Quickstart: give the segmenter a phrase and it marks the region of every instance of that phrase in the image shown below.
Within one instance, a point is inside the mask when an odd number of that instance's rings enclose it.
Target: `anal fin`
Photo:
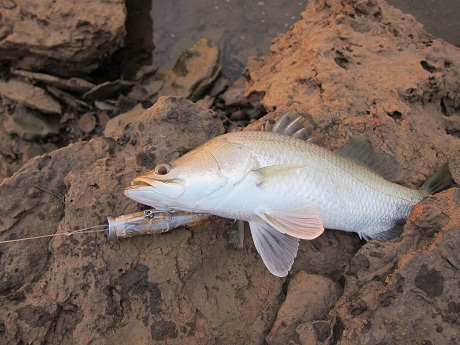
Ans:
[[[374,234],[369,235],[360,233],[360,237],[364,238],[367,241],[373,239],[385,242],[389,241],[395,238],[401,234],[403,227],[406,223],[405,219],[399,219],[401,220],[397,220],[393,227],[387,230]]]
[[[291,268],[297,253],[299,243],[299,239],[285,234],[281,233],[265,222],[250,222],[249,224],[256,249],[261,256],[266,266],[272,274],[278,277],[285,277]]]

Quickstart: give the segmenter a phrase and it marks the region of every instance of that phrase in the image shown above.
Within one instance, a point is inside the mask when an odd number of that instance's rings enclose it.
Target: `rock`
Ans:
[[[113,82],[105,82],[95,87],[83,95],[83,100],[90,101],[105,99],[110,98],[119,94],[120,92],[128,89],[135,85],[135,82],[123,80],[117,80]]]
[[[245,95],[246,83],[245,79],[242,77],[235,81],[223,94],[219,96],[225,103],[226,106],[230,106],[241,105],[248,103],[248,101]]]
[[[197,101],[196,104],[201,107],[207,109],[209,109],[212,105],[215,99],[216,98],[214,98],[210,96],[206,95],[204,98]]]
[[[52,95],[59,100],[63,102],[76,111],[81,113],[82,112],[87,111],[90,109],[90,105],[87,103],[76,98],[69,93],[52,86],[47,86],[47,91]]]
[[[340,296],[340,290],[337,286],[331,279],[317,275],[310,275],[303,271],[299,271],[290,281],[286,297],[278,312],[276,320],[266,340],[269,345],[274,344],[286,344],[292,341],[296,338],[296,327],[300,324],[316,320],[326,319],[328,313]]]
[[[145,65],[140,67],[135,76],[135,79],[133,80],[139,81],[143,81],[144,79],[149,77],[155,74],[155,73],[158,69],[158,66],[152,65]]]
[[[310,3],[301,18],[286,35],[276,38],[271,48],[271,56],[260,60],[247,70],[248,80],[247,97],[257,96],[268,111],[275,109],[282,110],[293,107],[308,116],[313,141],[330,148],[340,147],[353,138],[365,135],[378,147],[395,158],[405,171],[403,179],[408,186],[417,187],[438,166],[448,159],[456,181],[460,180],[460,144],[448,118],[458,118],[460,106],[460,65],[453,63],[460,60],[460,50],[446,42],[429,37],[415,20],[382,1],[350,1],[343,5],[337,0],[325,2]]]
[[[138,102],[149,101],[153,103],[161,96],[167,96],[171,95],[185,97],[197,101],[207,93],[212,97],[225,88],[226,84],[226,78],[220,78],[221,66],[219,49],[212,44],[209,40],[203,38],[188,48],[183,51],[172,70],[162,67],[148,66],[138,73],[136,80],[142,81],[133,87],[128,97]]]
[[[3,126],[6,132],[12,135],[16,135],[25,140],[35,140],[58,134],[61,126],[59,117],[51,115],[45,116],[39,113],[33,111],[22,106],[17,105],[12,115],[7,115],[3,122]]]
[[[88,133],[89,133],[95,129],[97,123],[96,118],[91,112],[88,112],[81,116],[78,122],[80,128],[83,132]]]
[[[42,73],[36,73],[27,71],[19,70],[12,68],[11,70],[12,74],[13,74],[27,78],[31,80],[35,80],[50,85],[58,87],[60,89],[78,93],[83,93],[88,91],[95,87],[95,85],[89,82],[84,79],[74,77],[69,79],[66,79]]]
[[[198,100],[203,94],[203,92],[213,84],[221,71],[221,66],[219,49],[215,46],[207,39],[203,38],[187,49],[180,55],[173,69],[177,77],[174,82],[175,86],[183,90],[182,92],[186,93],[191,100]]]
[[[105,137],[117,138],[125,127],[134,120],[142,114],[145,110],[141,104],[139,104],[129,111],[116,116],[108,121],[105,128],[104,133]]]
[[[62,114],[62,109],[60,104],[43,89],[22,81],[14,79],[12,79],[6,82],[0,81],[0,94],[2,97],[10,99],[18,103],[41,112],[51,114]]]
[[[368,265],[355,273],[348,273],[344,294],[337,304],[335,312],[345,327],[338,344],[352,344],[359,340],[359,344],[374,344],[383,341],[391,343],[404,343],[416,337],[421,343],[444,344],[459,342],[458,326],[454,320],[459,316],[456,301],[460,300],[460,290],[456,276],[460,263],[458,259],[458,250],[460,246],[460,215],[458,211],[460,204],[460,189],[456,188],[427,198],[414,207],[400,239],[394,243],[385,244],[370,242],[359,251],[357,255],[367,259]],[[426,231],[426,229],[436,229],[436,233]]]
[[[423,199],[412,211],[400,237],[390,242],[361,242],[356,234],[328,230],[315,241],[302,241],[290,277],[281,280],[270,275],[256,252],[248,232],[241,250],[229,249],[227,242],[233,223],[218,219],[190,229],[181,229],[159,236],[129,239],[110,246],[99,233],[3,245],[0,257],[0,343],[87,343],[244,344],[284,343],[301,344],[410,344],[415,340],[425,344],[459,344],[458,332],[460,195],[457,187]],[[393,156],[404,170],[399,183],[415,188],[441,164],[448,160],[455,179],[459,181],[459,144],[456,127],[460,99],[458,49],[428,36],[410,16],[405,16],[381,1],[310,1],[305,13],[287,34],[276,39],[270,56],[250,60],[246,95],[251,105],[275,111],[250,126],[254,129],[294,106],[301,115],[311,141],[334,150],[354,137],[368,136],[375,147]],[[99,138],[75,144],[31,160],[13,176],[0,184],[0,239],[65,232],[106,222],[106,216],[133,212],[144,208],[122,196],[132,177],[179,156],[223,131],[219,115],[180,98],[162,98],[113,138]],[[141,80],[159,80],[164,83],[160,92],[184,92],[173,86],[177,75],[172,71],[161,68]],[[7,135],[2,138],[0,168],[3,173],[5,159],[19,165],[21,153]],[[3,110],[15,105],[5,101]]]
[[[94,104],[97,109],[104,111],[113,111],[115,106],[112,104],[108,102],[100,101],[95,101]]]
[[[117,100],[115,104],[115,108],[114,109],[113,114],[117,115],[121,113],[124,113],[129,111],[137,105],[138,105],[138,102],[133,100],[130,98],[123,95],[121,95]],[[144,108],[148,108],[154,104],[149,104],[148,106],[144,106]],[[144,105],[145,103],[146,102],[141,103]]]
[[[23,156],[22,158],[23,162],[26,162],[33,158],[55,150],[58,148],[56,145],[50,143],[44,144],[39,144],[31,143],[30,145],[26,146],[23,152]]]
[[[164,82],[160,80],[156,80],[152,78],[148,79],[150,80],[145,81],[141,84],[136,84],[132,89],[128,95],[128,97],[136,101],[140,102],[152,99],[160,91],[164,84]]]
[[[131,342],[135,339],[143,343],[157,342],[198,344],[220,342],[242,344],[248,342],[260,345],[273,320],[280,299],[282,280],[272,276],[265,268],[248,236],[242,251],[229,250],[225,236],[230,230],[232,222],[221,220],[191,229],[178,230],[156,237],[133,238],[111,246],[101,233],[24,242],[2,247],[0,279],[2,322],[5,331],[0,333],[1,343],[60,343],[69,343],[76,339],[85,343]],[[127,127],[117,141],[105,138],[96,138],[87,142],[77,143],[33,159],[12,177],[0,184],[1,204],[1,239],[48,234],[54,231],[60,233],[106,222],[106,216],[134,212],[143,207],[123,196],[123,189],[135,175],[150,168],[158,161],[168,161],[208,139],[223,132],[223,126],[214,112],[200,108],[182,98],[161,98],[152,108],[147,110]]]
[[[2,62],[21,69],[45,71],[53,75],[70,76],[87,74],[95,70],[111,55],[122,46],[125,33],[124,25],[126,17],[125,5],[123,0],[83,2],[76,2],[69,0],[44,0],[37,3],[31,3],[26,0],[15,0],[11,6],[3,4],[2,16],[0,20],[0,54]]]

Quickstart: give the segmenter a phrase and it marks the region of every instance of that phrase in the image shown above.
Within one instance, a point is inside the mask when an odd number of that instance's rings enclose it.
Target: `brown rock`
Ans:
[[[39,110],[40,112],[52,114],[62,114],[62,109],[60,103],[53,98],[43,89],[22,81],[14,79],[12,79],[6,82],[0,81],[0,95],[5,98],[9,99],[33,109]]]
[[[82,112],[87,111],[90,109],[90,105],[76,98],[69,93],[55,87],[51,86],[47,86],[47,91],[57,99],[63,102],[78,112]]]
[[[96,118],[93,113],[89,112],[82,115],[79,120],[78,123],[81,130],[86,133],[91,133],[89,132],[93,131],[96,126],[97,123]]]
[[[201,97],[204,91],[212,85],[216,80],[221,70],[221,66],[219,49],[215,46],[207,39],[203,38],[184,51],[178,59],[173,69],[177,77],[174,82],[174,85],[181,89],[188,95],[187,97],[195,101]]]
[[[325,319],[328,313],[340,296],[340,290],[337,286],[331,279],[317,275],[310,275],[301,270],[290,281],[286,297],[278,312],[276,320],[271,330],[266,339],[268,344],[287,344],[296,337],[296,329],[299,324],[317,320]]]
[[[74,77],[69,79],[62,78],[42,73],[36,73],[27,71],[19,70],[12,68],[11,71],[13,74],[27,78],[33,80],[39,81],[49,85],[55,86],[61,89],[73,92],[83,93],[88,91],[96,86],[89,82],[84,79]]]
[[[348,273],[344,294],[337,304],[335,312],[343,323],[344,331],[337,344],[375,344],[383,341],[391,343],[406,343],[413,339],[418,339],[422,342],[436,344],[454,343],[459,341],[458,328],[454,320],[458,317],[457,302],[460,298],[460,290],[456,276],[460,263],[458,259],[458,250],[460,246],[460,214],[458,210],[460,206],[460,189],[456,188],[427,198],[415,206],[401,237],[395,242],[384,244],[377,242],[370,242],[358,252],[358,256],[366,259],[368,264],[354,273]]]
[[[225,237],[233,223],[222,220],[188,230],[180,230],[156,237],[133,238],[110,246],[101,233],[24,242],[2,247],[0,278],[2,320],[4,329],[0,334],[1,343],[54,343],[91,342],[101,344],[110,342],[169,343],[203,344],[217,342],[242,344],[246,342],[260,344],[273,321],[281,293],[282,281],[272,276],[265,268],[248,235],[242,251],[229,250]],[[212,110],[205,110],[182,98],[161,98],[153,108],[147,110],[127,127],[117,141],[100,137],[84,143],[77,143],[32,160],[12,177],[0,184],[1,203],[1,239],[66,232],[74,229],[105,223],[107,215],[117,215],[138,210],[142,207],[123,196],[123,190],[132,177],[151,168],[159,161],[168,161],[206,140],[223,132],[222,123]]]
[[[83,96],[83,100],[90,101],[103,99],[110,98],[117,95],[122,91],[126,90],[132,87],[136,83],[131,81],[121,80],[117,80],[112,82],[105,82],[101,84],[96,86],[87,92]]]
[[[436,167],[449,160],[452,172],[456,180],[460,180],[460,160],[457,122],[449,120],[458,117],[460,106],[460,65],[453,62],[460,61],[460,49],[445,42],[429,37],[413,17],[404,15],[399,11],[382,1],[351,1],[344,3],[334,1],[309,3],[301,18],[286,35],[277,38],[271,48],[271,55],[249,70],[249,85],[245,95],[262,97],[261,102],[267,110],[285,110],[292,106],[309,117],[313,141],[331,148],[341,147],[352,138],[366,136],[379,148],[393,156],[404,169],[406,175],[402,177],[408,185],[416,187],[431,174]]]
[[[220,97],[224,101],[226,106],[241,105],[248,103],[248,101],[245,95],[246,83],[244,78],[240,78],[233,83]]]
[[[76,2],[69,0],[54,1],[46,0],[32,3],[27,0],[14,0],[14,6],[3,6],[2,15],[0,21],[0,54],[2,61],[21,69],[46,71],[53,75],[66,76],[73,76],[92,72],[115,51],[122,46],[125,33],[124,25],[126,17],[126,12],[123,0]]]
[[[50,115],[46,116],[28,109],[25,107],[17,105],[12,115],[5,115],[5,119],[3,125],[7,133],[17,135],[23,139],[28,140],[34,140],[58,134],[61,126],[59,117]]]
[[[388,243],[372,241],[363,245],[355,234],[328,231],[315,241],[302,241],[284,303],[282,281],[270,275],[256,253],[250,236],[246,236],[242,251],[230,250],[227,245],[231,224],[223,220],[154,237],[133,238],[108,247],[101,233],[20,243],[2,248],[0,278],[0,343],[70,343],[75,342],[101,344],[112,342],[212,344],[217,343],[246,344],[280,343],[325,344],[409,344],[414,342],[440,344],[458,343],[458,270],[460,198],[458,189],[451,189],[437,195],[427,197],[414,208],[400,238]],[[272,117],[294,105],[304,116],[304,123],[312,141],[335,150],[356,136],[368,136],[376,147],[392,155],[405,170],[399,182],[415,187],[445,161],[449,161],[454,177],[459,180],[459,143],[454,119],[458,117],[459,87],[458,49],[428,37],[414,21],[380,1],[347,1],[309,2],[307,11],[289,33],[275,41],[271,56],[250,62],[248,98],[256,107],[261,102],[269,109],[277,108]],[[201,109],[184,99],[160,98],[157,104],[127,126],[117,139],[98,138],[86,143],[79,143],[31,160],[11,178],[0,184],[1,203],[0,208],[1,239],[65,231],[106,222],[106,216],[132,212],[142,207],[122,197],[122,191],[132,177],[162,161],[169,161],[223,131],[215,112]],[[176,75],[160,68],[153,77],[164,82],[162,93],[172,89]],[[13,161],[18,157],[17,149],[0,144],[1,155]],[[343,284],[343,294],[335,304],[328,297],[338,297],[340,292],[331,278]],[[325,293],[332,286],[333,293]]]
[[[107,122],[106,127],[104,131],[104,136],[106,137],[117,138],[125,127],[134,120],[142,114],[145,110],[141,104],[139,104],[129,111],[125,113],[118,115]]]

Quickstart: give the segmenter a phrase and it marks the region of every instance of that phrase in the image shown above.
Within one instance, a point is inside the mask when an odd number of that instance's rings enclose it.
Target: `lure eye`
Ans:
[[[168,174],[171,169],[172,168],[170,164],[166,163],[161,163],[156,166],[154,170],[156,174],[160,175],[164,175]]]

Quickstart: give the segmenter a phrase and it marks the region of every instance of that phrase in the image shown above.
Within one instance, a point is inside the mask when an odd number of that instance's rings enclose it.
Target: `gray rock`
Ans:
[[[11,1],[2,11],[0,22],[0,51],[1,61],[20,69],[45,71],[53,75],[66,76],[72,76],[90,73],[98,67],[124,43],[126,11],[124,0],[77,2],[70,0],[55,1],[51,0],[44,0],[37,2],[31,2],[27,0],[15,0],[13,5]]]
[[[44,89],[16,79],[11,79],[6,82],[0,81],[0,94],[1,96],[9,99],[33,109],[39,110],[40,112],[52,114],[62,114],[61,104],[48,94]]]

